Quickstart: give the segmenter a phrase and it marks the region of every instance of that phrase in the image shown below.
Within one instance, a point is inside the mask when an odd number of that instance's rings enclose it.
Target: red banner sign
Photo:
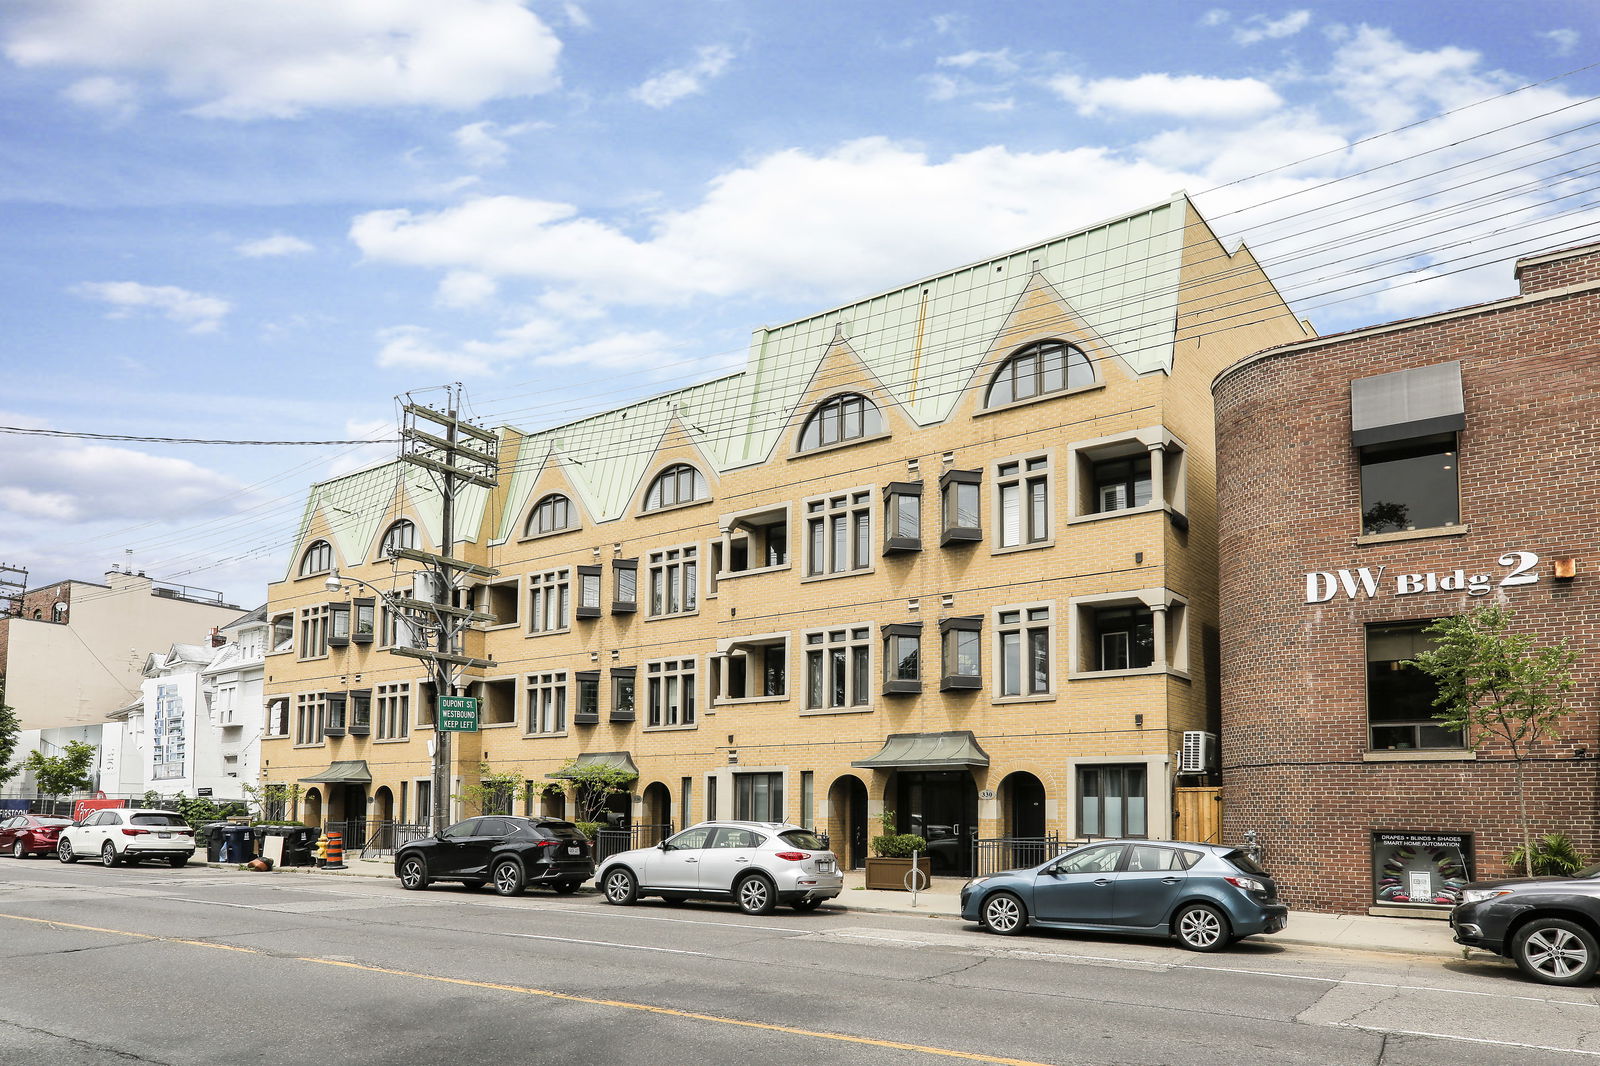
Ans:
[[[81,821],[88,813],[103,809],[124,808],[128,806],[128,801],[123,799],[81,799],[74,802],[72,817],[74,821]]]

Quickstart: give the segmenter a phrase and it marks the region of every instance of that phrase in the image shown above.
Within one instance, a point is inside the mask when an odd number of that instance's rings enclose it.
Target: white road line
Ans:
[[[650,921],[738,929],[749,931],[767,931],[783,933],[820,933],[824,930],[696,920],[637,914],[617,913],[613,909],[600,910],[588,906],[558,905],[547,909],[587,914],[597,917],[619,920]],[[483,905],[481,901],[475,905]]]
[[[1403,1035],[1452,1041],[1569,1054],[1584,1055],[1594,1057],[1600,1056],[1600,1052],[1576,1048],[1541,1045],[1522,1042],[1506,1041],[1431,1032],[1393,1029],[1348,1023],[1342,1023],[1338,1026],[1379,1034]]]
[[[1415,992],[1428,992],[1555,1005],[1595,1008],[1600,1005],[1593,1001],[1581,1001],[1547,997],[1512,995],[1491,991],[1480,991],[1434,986],[1425,986],[1356,980],[1345,978],[1303,975],[1235,968],[1188,965],[1176,969],[1248,975],[1331,984]]]
[[[631,944],[623,944],[572,938],[519,933],[489,934],[492,935],[501,935],[529,939],[618,948],[630,950],[705,957],[711,957],[711,953]]]
[[[879,936],[867,934],[839,933],[827,933],[831,937],[843,939],[857,939],[896,943],[920,946],[931,946],[930,942],[906,938]]]

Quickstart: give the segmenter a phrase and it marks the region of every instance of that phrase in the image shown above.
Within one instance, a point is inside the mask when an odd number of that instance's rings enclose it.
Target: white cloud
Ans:
[[[1206,11],[1201,20],[1202,25],[1208,27],[1214,27],[1222,25],[1230,20],[1231,14],[1226,9],[1214,8]]]
[[[581,29],[592,29],[592,21],[584,10],[576,3],[567,2],[563,4],[563,14],[569,23]]]
[[[136,310],[147,309],[160,313],[173,322],[186,326],[191,333],[215,332],[220,326],[221,320],[231,309],[231,303],[220,298],[196,293],[174,286],[152,286],[130,281],[82,283],[73,289],[78,295],[111,304],[111,318],[130,317]]]
[[[1270,85],[1253,78],[1226,79],[1194,75],[1176,75],[1157,73],[1130,78],[1085,79],[1074,75],[1061,75],[1049,80],[1050,87],[1085,116],[1105,111],[1128,114],[1164,115],[1196,120],[1236,120],[1256,116],[1282,106],[1282,101]]]
[[[290,235],[276,234],[272,236],[242,243],[234,247],[237,253],[247,258],[266,258],[290,256],[304,254],[314,251],[314,246],[302,239]]]
[[[119,119],[130,118],[137,110],[137,89],[132,83],[122,79],[106,76],[94,76],[74,82],[63,91],[63,96],[72,103],[91,110],[101,111]]]
[[[963,69],[986,68],[1003,75],[1015,74],[1020,68],[1019,64],[1007,48],[990,51],[969,51],[949,56],[939,57],[937,61],[940,66],[948,66]]]
[[[5,54],[17,65],[153,75],[167,94],[193,104],[197,115],[238,119],[295,117],[307,109],[400,106],[466,109],[492,99],[548,92],[556,86],[560,42],[540,19],[517,0],[275,0],[267,4],[214,0],[164,0],[131,4],[121,0],[52,0],[29,6],[6,33]]]
[[[493,122],[481,121],[460,127],[454,131],[453,137],[459,150],[471,165],[482,167],[497,167],[503,165],[509,152],[509,146],[491,132],[496,127]]]
[[[1550,43],[1555,55],[1564,57],[1574,54],[1581,39],[1579,32],[1569,28],[1561,28],[1536,33],[1535,36]]]
[[[1234,40],[1241,45],[1251,45],[1267,39],[1280,39],[1300,33],[1310,23],[1311,13],[1307,10],[1297,10],[1277,20],[1259,14],[1248,16],[1233,33]]]
[[[167,519],[233,513],[245,505],[240,481],[183,459],[152,455],[129,448],[56,439],[10,437],[0,452],[0,518],[15,537],[18,531],[12,522],[52,524],[59,540],[61,523]]]
[[[650,372],[670,361],[669,353],[673,347],[671,339],[661,331],[650,330],[615,334],[592,342],[562,349],[539,357],[535,361],[538,365],[555,366],[569,366]]]
[[[549,319],[531,319],[518,326],[498,331],[491,341],[468,341],[457,344],[441,342],[434,331],[422,327],[409,325],[395,327],[379,332],[381,346],[375,363],[381,368],[439,371],[458,376],[493,375],[503,366],[522,362],[537,353],[547,352],[564,338],[565,332],[561,324]]]
[[[687,96],[703,92],[706,81],[721,75],[733,58],[734,52],[725,45],[708,45],[698,49],[695,60],[688,66],[668,71],[649,79],[633,90],[633,97],[651,108],[662,109]]]
[[[439,284],[436,299],[440,306],[456,309],[464,309],[483,305],[497,293],[498,285],[494,278],[478,272],[458,270],[446,274]]]

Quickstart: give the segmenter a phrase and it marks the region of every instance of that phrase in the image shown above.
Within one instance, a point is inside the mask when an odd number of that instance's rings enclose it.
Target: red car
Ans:
[[[70,819],[25,814],[15,815],[0,821],[0,853],[21,859],[30,855],[49,856],[56,853],[60,828],[73,824]]]

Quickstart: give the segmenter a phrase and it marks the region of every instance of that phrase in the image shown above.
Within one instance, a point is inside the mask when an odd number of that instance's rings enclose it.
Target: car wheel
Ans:
[[[1513,940],[1513,958],[1526,975],[1544,983],[1566,986],[1588,983],[1600,965],[1600,948],[1594,935],[1582,926],[1564,919],[1540,918],[1530,922],[1519,930]]]
[[[1015,935],[1021,933],[1027,926],[1027,910],[1020,898],[1010,892],[1000,892],[989,897],[984,903],[980,914],[981,924],[991,932],[1002,935]]]
[[[69,841],[63,838],[58,841],[57,856],[62,863],[70,864],[76,862],[78,858],[74,852]]]
[[[17,859],[22,859],[28,857],[29,853],[20,839],[14,841],[11,852],[12,856]]]
[[[1228,921],[1220,911],[1210,905],[1195,903],[1181,908],[1173,920],[1173,930],[1181,945],[1190,950],[1202,952],[1213,952],[1222,950],[1230,941],[1231,934]]]
[[[496,865],[493,870],[493,881],[497,894],[508,897],[520,896],[524,889],[524,876],[520,864],[513,860],[504,860]]]
[[[776,892],[770,881],[758,874],[753,874],[746,877],[735,886],[735,897],[740,910],[749,915],[765,915],[772,911],[776,903]]]
[[[114,867],[118,865],[120,861],[114,846],[110,841],[105,841],[101,850],[101,862],[104,867]]]
[[[553,884],[552,887],[555,893],[559,895],[570,895],[576,892],[581,882],[573,881],[561,881]]]
[[[426,865],[421,857],[412,855],[402,859],[399,869],[399,877],[402,887],[407,890],[419,890],[426,889],[430,883],[430,879],[427,874]]]
[[[174,868],[183,868],[189,863],[189,856],[179,855],[174,855],[169,857],[169,865]]]
[[[823,900],[816,898],[794,900],[791,904],[792,908],[799,912],[810,912],[816,910]]]
[[[635,903],[638,897],[638,885],[630,870],[620,867],[610,871],[605,875],[603,886],[605,899],[608,903],[616,905],[629,905]]]

